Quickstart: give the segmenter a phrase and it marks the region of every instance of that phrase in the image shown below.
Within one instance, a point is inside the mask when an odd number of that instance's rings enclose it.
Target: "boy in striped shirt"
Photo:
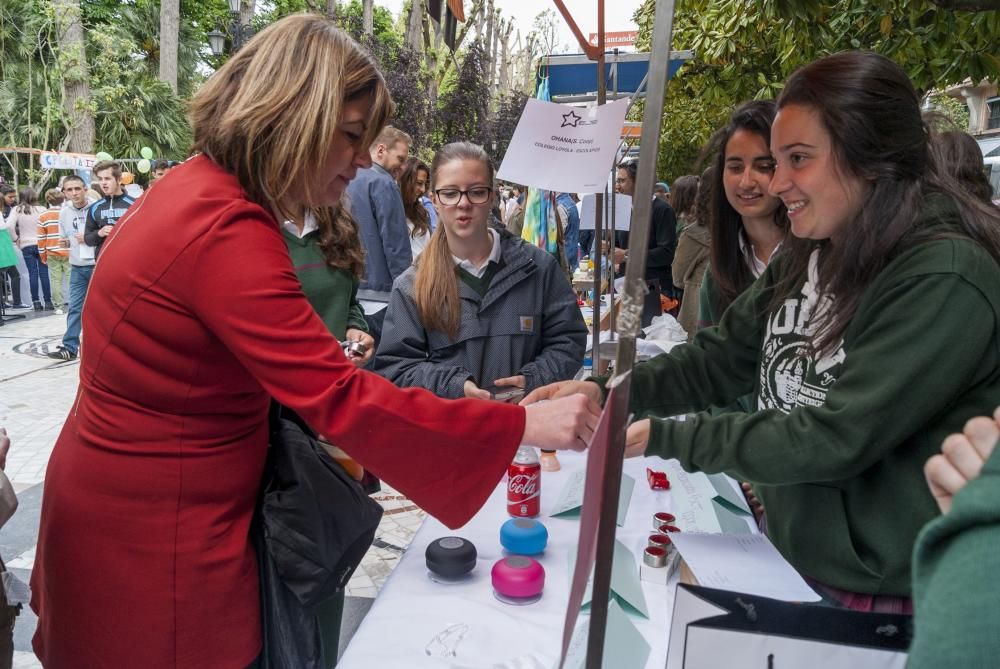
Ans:
[[[66,303],[64,299],[64,285],[68,280],[70,270],[69,259],[69,250],[62,242],[60,232],[59,217],[64,198],[60,190],[54,188],[46,191],[45,198],[49,208],[39,216],[38,231],[38,248],[41,261],[47,265],[50,279],[52,300],[58,314],[63,314],[63,308]]]

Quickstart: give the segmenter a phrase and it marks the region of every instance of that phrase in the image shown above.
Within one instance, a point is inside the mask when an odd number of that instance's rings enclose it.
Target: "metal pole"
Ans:
[[[611,193],[610,216],[610,225],[609,264],[610,268],[609,287],[609,330],[613,336],[616,331],[616,316],[614,307],[615,293],[614,249],[616,245],[616,207],[617,185]],[[617,100],[618,90],[618,48],[613,51],[614,59],[612,66],[613,98]],[[617,173],[617,163],[612,166],[612,184]],[[617,153],[614,159],[618,160]]]
[[[638,171],[635,188],[638,197],[634,202],[628,261],[619,322],[620,328],[614,382],[621,382],[627,395],[630,378],[621,378],[631,373],[635,355],[635,340],[639,331],[646,285],[644,278],[647,253],[651,207],[651,199],[642,194],[651,194],[655,178],[655,168],[669,67],[675,0],[658,0],[656,8],[649,74],[648,94],[644,111]],[[604,501],[599,520],[586,664],[587,669],[600,669],[602,664],[616,529],[617,505],[621,482],[625,444],[625,417],[621,411],[609,424],[611,439],[604,483]]]
[[[600,330],[602,267],[603,247],[602,243],[603,235],[603,218],[604,194],[599,192],[595,197],[595,255],[597,260],[594,270],[594,284],[592,350],[592,361],[595,374],[600,374]],[[597,60],[598,81],[597,94],[597,104],[603,106],[606,102],[606,82],[604,74],[605,57],[604,52],[603,7],[603,0],[598,0],[598,44],[600,51]]]

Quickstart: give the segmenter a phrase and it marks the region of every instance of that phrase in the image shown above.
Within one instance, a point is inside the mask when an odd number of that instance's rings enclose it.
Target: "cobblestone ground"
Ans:
[[[65,317],[46,312],[12,311],[7,315],[25,315],[26,319],[9,321],[0,327],[0,426],[7,428],[12,444],[5,470],[19,497],[19,510],[0,532],[0,552],[9,570],[26,583],[30,578],[37,540],[41,498],[48,460],[78,388],[79,362],[55,362],[45,354],[59,345],[65,326]],[[383,483],[383,491],[374,496],[386,510],[373,545],[348,585],[342,644],[346,643],[422,522],[425,513]],[[14,669],[41,667],[31,650],[30,640],[36,624],[35,616],[25,607],[18,620],[15,630]]]

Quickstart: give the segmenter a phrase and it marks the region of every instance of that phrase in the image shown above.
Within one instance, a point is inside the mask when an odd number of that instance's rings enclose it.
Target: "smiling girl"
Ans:
[[[431,175],[440,215],[438,227],[418,263],[399,278],[393,288],[383,334],[375,360],[375,370],[402,387],[420,386],[446,398],[471,397],[490,398],[489,388],[529,391],[548,383],[571,378],[581,366],[587,333],[574,293],[554,257],[500,229],[487,225],[493,196],[493,166],[483,148],[469,143],[452,143],[439,150],[432,164]]]
[[[710,235],[710,269],[700,287],[698,325],[704,327],[717,324],[728,305],[761,275],[773,256],[780,248],[787,234],[788,222],[780,199],[767,192],[775,169],[769,145],[776,105],[771,101],[753,101],[744,104],[733,113],[727,125],[718,130],[709,142],[704,154],[716,156],[713,165],[714,181],[706,184],[711,204],[707,223]]]
[[[846,52],[822,59],[791,75],[780,98],[770,144],[776,165],[768,190],[788,206],[794,240],[726,311],[718,327],[702,329],[692,343],[633,368],[630,407],[641,419],[628,428],[626,454],[678,458],[686,471],[725,472],[750,483],[766,509],[768,535],[787,560],[811,581],[828,603],[864,610],[910,611],[911,556],[918,531],[939,512],[923,480],[922,466],[949,433],[958,432],[969,418],[993,410],[1000,395],[1000,213],[968,195],[957,183],[933,170],[917,95],[903,71],[888,59],[872,53]],[[751,414],[699,415],[682,422],[657,418],[725,403],[753,390],[757,412]],[[583,391],[596,400],[603,394],[599,382],[567,382],[532,394],[525,402]]]

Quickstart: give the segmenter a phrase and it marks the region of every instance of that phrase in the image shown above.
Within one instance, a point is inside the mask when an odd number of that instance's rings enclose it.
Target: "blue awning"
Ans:
[[[595,98],[597,86],[597,63],[588,59],[586,55],[580,54],[552,55],[543,57],[536,76],[539,80],[546,74],[549,78],[550,93],[554,102],[583,101]],[[632,53],[618,54],[608,53],[606,57],[605,70],[607,90],[610,99],[612,92],[630,95],[636,91],[645,77],[649,67],[649,53]],[[693,51],[675,51],[671,53],[669,77],[673,77],[685,61],[693,59]]]

